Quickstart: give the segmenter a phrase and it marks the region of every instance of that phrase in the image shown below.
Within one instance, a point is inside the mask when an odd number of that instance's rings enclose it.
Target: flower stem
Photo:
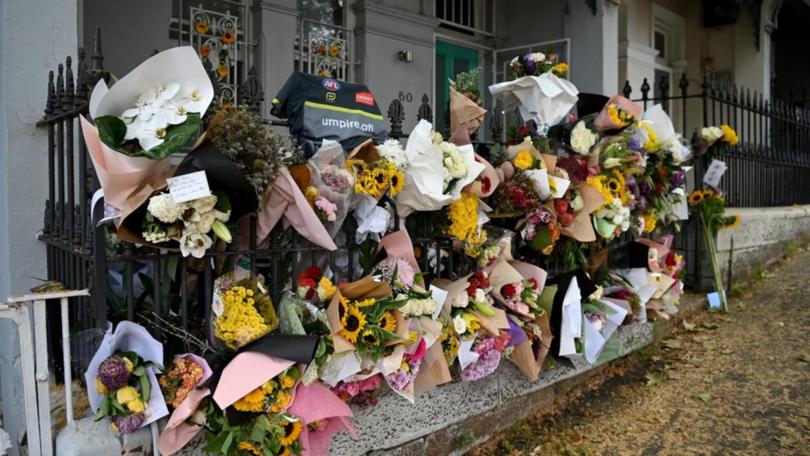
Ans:
[[[725,293],[722,282],[718,263],[714,236],[712,234],[703,214],[699,215],[704,234],[704,239],[711,263],[713,272],[714,283],[716,291],[718,294],[725,312],[728,313],[728,308]]]

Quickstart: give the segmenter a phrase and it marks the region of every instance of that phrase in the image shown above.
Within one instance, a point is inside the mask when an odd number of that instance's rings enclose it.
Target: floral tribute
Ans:
[[[740,142],[731,126],[705,127],[693,146],[676,133],[668,114],[658,105],[645,109],[617,95],[589,113],[570,114],[578,99],[577,87],[563,78],[569,67],[553,53],[528,53],[510,62],[512,80],[489,87],[489,93],[520,113],[522,120],[506,127],[507,137],[496,145],[472,141],[483,117],[477,70],[454,81],[451,136],[441,134],[425,119],[420,120],[404,142],[392,137],[375,144],[371,138],[349,151],[328,136],[300,145],[271,130],[257,115],[235,107],[220,110],[199,130],[214,93],[196,54],[180,48],[157,54],[124,78],[133,83],[94,90],[92,121],[83,118],[82,129],[113,220],[109,231],[138,251],[161,255],[162,288],[147,297],[175,293],[206,304],[195,310],[188,332],[138,313],[150,326],[164,326],[165,344],[152,339],[147,328],[128,321],[110,329],[85,376],[93,411],[120,432],[132,432],[173,412],[161,429],[160,453],[173,455],[194,439],[206,439],[206,453],[226,455],[326,455],[333,435],[344,430],[354,435],[349,405],[368,408],[381,400],[419,401],[421,393],[453,381],[476,381],[494,373],[505,359],[515,364],[529,381],[537,381],[548,356],[595,362],[620,326],[674,314],[683,289],[684,259],[672,246],[672,236],[690,215],[700,220],[708,241],[740,219],[725,214],[725,200],[715,179],[688,191],[688,173],[695,156],[713,157]],[[165,180],[203,170],[210,192],[184,199]],[[171,170],[166,159],[196,139],[194,147]],[[267,265],[265,252],[280,252],[284,260]],[[621,240],[629,255],[607,255]],[[176,354],[175,337],[194,353]],[[324,78],[324,87],[339,89],[343,82]],[[204,275],[213,275],[213,289],[203,290]],[[158,379],[155,373],[166,359],[170,366]],[[177,315],[176,301],[170,301],[171,320]],[[714,243],[706,244],[715,267]],[[394,400],[379,394],[391,390]]]

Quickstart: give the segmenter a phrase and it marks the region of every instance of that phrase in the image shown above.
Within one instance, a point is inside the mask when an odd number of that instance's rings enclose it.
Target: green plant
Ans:
[[[467,72],[458,73],[455,78],[454,85],[455,83],[455,89],[477,103],[480,103],[479,81],[482,70],[482,67],[477,67]]]
[[[785,256],[788,258],[792,258],[800,251],[801,247],[798,241],[794,240],[788,240],[785,244]]]
[[[461,448],[475,443],[476,439],[476,435],[474,431],[470,430],[457,435],[454,439],[454,442],[457,447]]]

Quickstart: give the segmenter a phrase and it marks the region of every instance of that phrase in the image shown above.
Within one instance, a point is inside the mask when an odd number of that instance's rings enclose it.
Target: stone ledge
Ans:
[[[529,382],[511,362],[504,361],[495,373],[478,381],[452,383],[416,396],[416,404],[412,405],[399,396],[387,391],[380,396],[378,405],[355,410],[354,422],[361,435],[353,441],[346,432],[334,436],[331,454],[340,455],[375,454],[397,455],[436,454],[454,454],[475,442],[458,445],[459,438],[473,430],[477,442],[553,403],[556,393],[555,386],[565,382],[568,386],[586,381],[600,371],[599,367],[651,343],[653,339],[653,326],[648,323],[637,323],[620,328],[616,333],[621,347],[613,357],[600,358],[595,366],[577,362],[573,367],[560,365],[542,372],[537,382]]]

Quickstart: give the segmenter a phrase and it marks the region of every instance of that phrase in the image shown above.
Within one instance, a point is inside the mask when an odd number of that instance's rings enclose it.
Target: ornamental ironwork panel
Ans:
[[[216,103],[221,106],[235,105],[238,98],[239,74],[239,55],[238,51],[240,30],[239,25],[239,18],[227,12],[223,13],[204,9],[197,7],[190,7],[189,34],[192,46],[197,50],[204,63],[210,64],[211,71],[216,79],[218,88]]]
[[[352,32],[347,28],[307,19],[303,19],[299,23],[298,47],[299,51],[298,55],[301,71],[312,74],[348,81],[354,81],[352,54]]]

